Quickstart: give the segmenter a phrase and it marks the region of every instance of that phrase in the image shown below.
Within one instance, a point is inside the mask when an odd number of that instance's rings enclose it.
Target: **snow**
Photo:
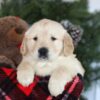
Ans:
[[[88,0],[89,4],[89,11],[91,12],[100,11],[100,0]]]
[[[99,86],[100,82],[100,81],[95,82],[93,83],[91,88],[86,92],[83,94],[86,98],[87,96],[87,100],[100,100],[100,84]]]

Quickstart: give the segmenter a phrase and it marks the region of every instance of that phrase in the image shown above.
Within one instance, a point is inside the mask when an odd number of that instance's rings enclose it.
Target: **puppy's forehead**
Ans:
[[[61,24],[55,21],[54,21],[47,19],[43,19],[33,24],[30,28],[26,33],[26,35],[31,36],[31,37],[37,34],[50,34],[59,36],[63,36],[66,32],[66,31]]]

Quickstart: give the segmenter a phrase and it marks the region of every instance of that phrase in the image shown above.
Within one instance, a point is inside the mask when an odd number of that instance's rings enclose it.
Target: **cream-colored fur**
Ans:
[[[56,96],[62,93],[67,82],[71,81],[76,74],[79,73],[83,76],[84,74],[84,70],[81,64],[74,54],[73,55],[74,48],[72,40],[70,36],[62,26],[58,23],[54,21],[46,19],[42,19],[44,20],[41,20],[32,25],[32,27],[26,32],[21,48],[21,52],[23,56],[23,58],[17,70],[17,78],[20,83],[24,86],[28,86],[30,84],[34,81],[34,75],[45,76],[50,75],[50,78],[48,86],[51,95]],[[38,56],[38,51],[40,47],[44,47],[48,48],[48,59],[40,59]],[[54,41],[52,41],[52,37],[56,38],[56,40]],[[34,40],[34,38],[37,38],[37,41]]]

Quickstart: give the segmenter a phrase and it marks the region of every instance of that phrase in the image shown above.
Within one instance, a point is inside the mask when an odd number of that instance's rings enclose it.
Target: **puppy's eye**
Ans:
[[[53,41],[57,40],[57,38],[53,37],[51,37],[52,42]]]
[[[33,40],[37,41],[39,39],[36,37],[34,37]]]

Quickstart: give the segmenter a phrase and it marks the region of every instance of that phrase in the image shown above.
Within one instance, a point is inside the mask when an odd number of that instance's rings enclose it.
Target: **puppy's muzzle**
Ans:
[[[39,58],[43,59],[47,59],[48,57],[48,49],[45,47],[43,47],[38,50]]]

